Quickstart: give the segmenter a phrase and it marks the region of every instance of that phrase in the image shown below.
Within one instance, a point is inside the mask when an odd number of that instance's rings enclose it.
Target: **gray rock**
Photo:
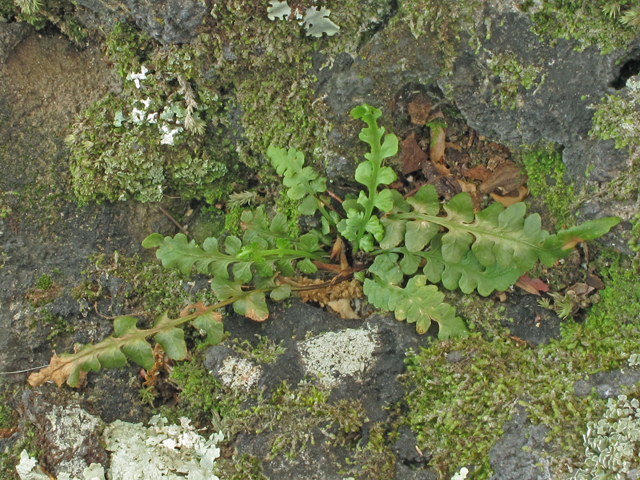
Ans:
[[[148,0],[128,0],[124,2],[119,2],[112,0],[80,0],[78,4],[98,14],[103,22],[107,24],[113,24],[116,18],[130,15],[139,27],[152,37],[166,44],[172,44],[189,43],[197,34],[197,29],[202,22],[207,10],[205,4],[196,0],[168,0],[160,2]]]
[[[633,369],[609,371],[610,372],[599,372],[589,376],[588,380],[580,380],[574,383],[574,391],[576,395],[581,396],[589,395],[594,388],[599,396],[604,399],[614,398],[621,394],[621,386],[632,386],[640,381],[640,371],[634,368]]]
[[[549,459],[546,455],[547,451],[547,445],[544,441],[548,431],[547,427],[540,425],[534,426],[527,422],[527,416],[523,408],[519,407],[518,413],[514,415],[513,419],[505,424],[503,436],[490,451],[490,464],[495,474],[489,480],[512,480],[516,479],[539,480],[553,480],[549,467]]]

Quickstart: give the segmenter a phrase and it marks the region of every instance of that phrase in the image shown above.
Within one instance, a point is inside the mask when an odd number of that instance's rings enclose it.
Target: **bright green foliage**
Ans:
[[[236,312],[258,321],[268,318],[268,310],[266,305],[265,292],[270,290],[272,299],[281,300],[289,297],[291,290],[287,285],[276,286],[273,279],[279,274],[290,276],[294,274],[296,268],[305,273],[314,273],[317,269],[312,260],[320,260],[324,255],[320,250],[317,236],[309,233],[296,238],[289,234],[286,216],[280,212],[269,222],[262,208],[258,208],[254,213],[247,211],[243,213],[241,219],[246,228],[242,239],[235,236],[227,236],[222,247],[216,238],[207,238],[200,247],[193,240],[189,242],[184,234],[180,233],[173,237],[164,237],[158,234],[152,234],[143,241],[143,247],[148,248],[159,247],[156,254],[166,268],[178,268],[184,273],[190,273],[194,266],[198,273],[213,275],[211,285],[219,301],[231,300]],[[257,290],[247,290],[242,287],[252,282]]]
[[[516,203],[506,208],[499,203],[495,203],[474,215],[471,197],[465,193],[458,194],[443,206],[447,216],[437,216],[440,206],[434,186],[428,185],[420,190],[412,202],[413,210],[402,213],[406,208],[401,198],[395,196],[397,213],[390,213],[384,221],[388,234],[380,244],[387,249],[396,247],[403,239],[408,250],[412,253],[421,249],[432,240],[442,226],[448,231],[441,237],[441,257],[448,264],[460,263],[471,251],[481,265],[488,268],[497,265],[503,268],[514,266],[523,271],[531,269],[539,259],[549,268],[558,259],[567,256],[576,243],[598,238],[619,222],[617,217],[586,222],[580,226],[551,235],[541,228],[541,217],[536,213],[525,218],[526,208],[525,203]]]
[[[303,153],[291,148],[287,150],[270,145],[267,151],[267,155],[271,160],[274,167],[279,175],[283,175],[283,184],[289,188],[287,194],[289,198],[296,200],[303,200],[298,208],[301,214],[308,215],[313,215],[319,209],[324,210],[320,201],[315,195],[326,191],[326,179],[320,176],[309,166],[303,168],[304,161],[304,157]]]
[[[367,105],[363,105],[352,109],[351,114],[354,119],[361,119],[369,126],[361,131],[359,138],[370,146],[371,151],[365,155],[366,161],[359,164],[355,173],[355,180],[367,187],[367,194],[361,191],[357,201],[344,206],[348,218],[338,224],[339,231],[345,238],[352,241],[355,249],[360,249],[367,252],[373,249],[373,238],[380,242],[384,234],[384,230],[378,218],[373,215],[374,207],[385,213],[393,208],[392,192],[388,189],[378,193],[379,185],[388,185],[397,179],[396,174],[389,166],[383,166],[384,160],[395,155],[398,150],[398,138],[392,134],[384,136],[385,128],[377,126],[377,120],[381,115],[381,111]]]
[[[444,294],[440,293],[435,285],[426,285],[427,278],[421,274],[411,277],[404,288],[400,285],[404,276],[397,262],[398,254],[391,253],[377,256],[370,270],[374,278],[365,280],[363,289],[369,300],[378,308],[395,312],[397,320],[406,320],[410,323],[416,323],[416,331],[421,334],[426,333],[431,324],[432,319],[439,324],[439,338],[443,339],[467,335],[467,329],[461,318],[455,316],[455,308],[443,302]]]

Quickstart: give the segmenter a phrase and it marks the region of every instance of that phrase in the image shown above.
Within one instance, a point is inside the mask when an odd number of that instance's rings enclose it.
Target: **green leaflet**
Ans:
[[[208,311],[199,316],[190,323],[197,329],[206,331],[207,337],[204,344],[213,345],[217,345],[222,339],[224,331],[223,328],[223,323],[220,319],[220,316],[213,311]]]
[[[267,150],[267,155],[278,174],[284,176],[283,181],[284,185],[288,187],[287,196],[294,200],[302,200],[298,209],[301,214],[308,215],[313,215],[319,209],[327,221],[331,221],[327,213],[317,195],[326,191],[326,178],[320,176],[310,166],[304,167],[304,155],[293,148],[288,150],[270,145]]]
[[[362,129],[358,138],[370,145],[370,152],[364,155],[367,160],[358,165],[355,174],[355,180],[367,187],[367,194],[361,191],[358,202],[362,208],[355,208],[343,203],[343,207],[347,214],[347,219],[342,221],[338,225],[338,229],[343,236],[353,242],[354,248],[367,252],[373,250],[373,242],[372,237],[379,241],[383,238],[384,230],[377,217],[372,215],[375,207],[384,212],[390,211],[394,204],[393,195],[388,189],[378,193],[378,186],[392,183],[397,178],[395,173],[389,166],[383,166],[384,159],[388,158],[396,154],[398,149],[398,138],[392,134],[384,135],[385,129],[377,125],[377,120],[381,115],[381,110],[365,105],[352,109],[351,114],[354,119],[361,119],[369,126]]]
[[[427,262],[422,271],[430,283],[442,283],[445,288],[452,290],[459,288],[463,293],[468,294],[477,290],[480,295],[489,296],[494,290],[504,291],[514,284],[524,272],[516,267],[502,267],[497,263],[490,267],[482,266],[471,251],[460,261],[454,264],[445,262],[441,250],[441,241],[442,235],[438,235],[432,240],[429,251],[412,252],[402,248],[397,248],[392,251],[404,254],[400,264],[404,273],[410,275],[414,274],[417,269],[421,259],[425,259]]]
[[[137,320],[135,317],[127,316],[119,317],[114,320],[114,332],[118,338],[130,333],[132,337],[131,341],[123,345],[122,350],[126,357],[148,370],[152,368],[154,364],[154,358],[153,351],[150,345],[146,342],[144,338],[137,335],[141,330],[136,328]]]
[[[165,268],[178,268],[185,274],[190,273],[194,265],[198,272],[212,275],[216,278],[228,280],[230,278],[229,267],[234,281],[244,284],[251,282],[255,271],[258,276],[265,278],[273,276],[276,270],[286,275],[293,274],[293,262],[302,259],[300,267],[308,273],[316,270],[311,261],[322,258],[323,253],[319,252],[318,237],[310,233],[297,238],[290,238],[284,214],[277,214],[269,224],[262,209],[258,208],[255,213],[243,212],[242,219],[247,227],[242,239],[234,236],[226,236],[222,252],[217,240],[212,237],[206,239],[201,248],[193,240],[188,242],[187,237],[179,232],[174,238],[153,234],[143,241],[145,248],[158,248],[156,255],[162,262]]]
[[[269,312],[266,303],[266,299],[263,291],[259,290],[255,290],[243,291],[241,284],[221,279],[214,278],[211,282],[212,288],[220,301],[224,301],[230,299],[234,299],[233,303],[233,307],[237,314],[246,316],[251,319],[257,321],[263,321],[268,318]]]
[[[444,296],[435,285],[426,285],[427,279],[425,275],[417,275],[410,278],[404,288],[400,284],[404,276],[397,262],[399,256],[394,253],[378,255],[370,269],[374,275],[372,279],[366,279],[363,286],[363,290],[369,301],[379,308],[389,311],[393,311],[397,320],[405,320],[409,323],[416,323],[416,331],[421,334],[426,333],[433,320],[439,324],[438,338],[443,339],[468,335],[468,331],[462,319],[455,315],[455,308],[443,302]]]
[[[160,344],[169,358],[176,360],[181,360],[185,358],[187,354],[186,344],[184,340],[184,333],[182,329],[173,326],[174,321],[169,318],[167,313],[165,313],[156,320],[155,327],[162,330],[154,336],[154,340]]]
[[[430,243],[441,226],[447,230],[441,238],[441,254],[444,261],[450,265],[466,262],[469,268],[473,262],[468,254],[471,250],[479,264],[488,268],[497,265],[504,269],[514,267],[524,272],[530,270],[540,258],[546,266],[552,266],[555,261],[568,255],[571,249],[578,241],[594,239],[604,234],[620,221],[616,218],[605,218],[591,221],[552,236],[541,228],[541,220],[538,213],[525,217],[526,207],[524,203],[517,203],[505,208],[499,203],[495,203],[474,215],[471,197],[465,193],[458,194],[443,206],[447,216],[438,216],[435,199],[437,195],[433,186],[429,185],[422,188],[414,198],[407,201],[414,209],[410,212],[392,212],[381,220],[387,232],[380,245],[386,249],[395,248],[403,239],[409,252],[417,252]]]

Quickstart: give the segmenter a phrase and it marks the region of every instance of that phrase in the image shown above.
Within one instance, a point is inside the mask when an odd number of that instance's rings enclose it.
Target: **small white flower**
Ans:
[[[139,125],[144,122],[145,116],[145,112],[142,110],[138,109],[134,107],[134,108],[131,113],[132,119],[132,120],[135,124]]]
[[[141,85],[139,80],[143,80],[146,79],[146,73],[148,72],[147,68],[143,65],[141,68],[141,73],[130,73],[127,77],[128,80],[133,80],[137,89],[139,89]]]
[[[466,467],[462,467],[459,472],[458,472],[453,476],[451,480],[464,480],[466,479],[469,472],[469,471]]]
[[[158,114],[156,111],[155,113],[151,113],[147,115],[147,119],[146,119],[148,123],[153,124],[157,123],[157,118]]]
[[[146,110],[147,109],[148,109],[150,105],[151,101],[151,100],[148,96],[145,100],[141,100],[141,104],[142,102]]]

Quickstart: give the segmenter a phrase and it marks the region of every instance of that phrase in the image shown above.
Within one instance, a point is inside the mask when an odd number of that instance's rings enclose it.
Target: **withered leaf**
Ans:
[[[490,196],[496,201],[500,203],[505,207],[507,207],[515,203],[522,201],[527,196],[529,192],[528,188],[524,186],[520,186],[518,189],[518,194],[515,196],[507,195],[509,196],[502,196],[495,193],[491,193]]]
[[[401,159],[403,176],[421,169],[422,165],[426,162],[428,158],[426,153],[421,149],[416,140],[415,133],[411,133],[401,144],[402,157]]]
[[[462,170],[465,177],[483,182],[488,178],[491,172],[485,165],[479,165],[472,168]]]
[[[595,275],[591,273],[588,273],[585,281],[588,285],[593,287],[596,289],[601,290],[605,288],[605,285],[600,278]]]
[[[540,296],[540,292],[549,292],[549,286],[545,283],[539,279],[533,279],[525,274],[520,277],[516,283],[516,285],[529,293]]]
[[[358,316],[352,308],[351,304],[349,299],[344,298],[327,302],[327,305],[333,310],[339,314],[341,318],[346,319],[355,319],[359,318]]]
[[[208,307],[203,305],[202,301],[187,306],[182,309],[179,314],[180,318],[193,314],[202,314]]]
[[[524,185],[527,180],[526,174],[520,172],[520,169],[512,162],[505,162],[495,169],[483,183],[479,187],[480,192],[485,193],[495,192],[497,189],[499,194],[505,194],[517,190],[519,186]]]
[[[422,126],[426,123],[428,117],[432,107],[431,102],[426,98],[421,95],[408,104],[408,112],[411,118],[411,123]]]
[[[595,291],[595,288],[585,283],[580,282],[573,285],[567,288],[565,295],[569,294],[573,294],[579,296],[586,296]]]
[[[59,387],[67,381],[73,370],[76,366],[74,361],[63,357],[59,357],[54,353],[51,358],[48,366],[40,370],[29,375],[28,382],[32,387],[38,387],[47,382],[48,381],[52,381]],[[81,381],[86,376],[86,372],[80,370],[79,377]]]
[[[448,168],[444,164],[444,159],[446,139],[445,128],[441,128],[436,131],[437,136],[434,141],[433,137],[432,139],[430,149],[430,158],[431,162],[435,165],[439,172],[443,174],[449,174],[450,172]]]

